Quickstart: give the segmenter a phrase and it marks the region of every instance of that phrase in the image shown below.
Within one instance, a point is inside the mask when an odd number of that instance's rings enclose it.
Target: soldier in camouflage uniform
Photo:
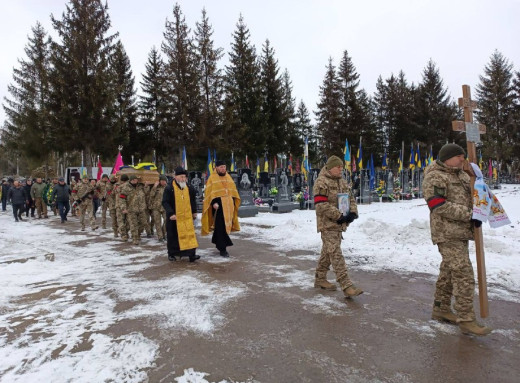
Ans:
[[[80,221],[82,229],[80,230],[85,231],[85,220],[87,214],[89,217],[90,225],[92,230],[96,230],[99,226],[96,226],[94,214],[93,209],[93,199],[95,192],[93,185],[89,181],[88,176],[84,175],[82,178],[82,182],[77,186],[77,192],[75,193],[76,203],[79,207]]]
[[[116,176],[112,174],[106,188],[106,201],[110,214],[112,222],[112,226],[114,237],[118,238],[118,225],[116,209],[116,199],[117,195],[118,187]]]
[[[101,202],[102,224],[102,228],[106,230],[106,215],[108,207],[107,194],[109,182],[109,179],[107,174],[103,174],[101,178],[97,183],[96,187],[99,193],[99,197]]]
[[[140,233],[144,230],[146,230],[147,238],[151,238],[153,235],[153,212],[151,207],[149,203],[150,199],[150,194],[152,186],[154,185],[147,182],[144,184],[139,184],[140,187],[142,187],[145,194],[146,207],[145,212],[145,222],[146,222],[145,226],[140,229]]]
[[[31,187],[31,197],[33,198],[37,211],[38,219],[41,219],[43,213],[43,218],[48,218],[47,207],[46,202],[45,204],[43,196],[46,184],[42,182],[42,178],[38,177]]]
[[[469,258],[468,241],[473,239],[473,226],[479,227],[482,222],[472,219],[473,201],[469,176],[463,170],[465,159],[465,150],[456,144],[445,144],[439,152],[439,160],[426,168],[423,189],[424,196],[430,210],[430,223],[432,242],[437,245],[442,257],[439,276],[436,285],[435,297],[432,318],[458,324],[462,332],[478,335],[486,335],[492,330],[476,322],[473,304],[475,285],[473,269]],[[452,295],[455,297],[455,304],[456,316],[451,310]]]
[[[71,190],[71,194],[69,198],[69,200],[71,208],[71,214],[72,216],[76,216],[76,206],[74,206],[75,198],[77,191],[76,183],[74,179],[72,179],[70,185]]]
[[[146,221],[146,199],[143,186],[138,186],[138,178],[134,175],[129,176],[129,182],[122,187],[120,193],[120,200],[122,212],[127,215],[129,225],[133,243],[134,245],[138,245],[140,241],[140,229],[144,228]]]
[[[336,279],[340,286],[346,298],[350,298],[362,294],[362,290],[354,286],[349,277],[347,267],[341,249],[342,234],[358,215],[356,202],[350,187],[342,177],[343,162],[338,156],[331,156],[317,178],[313,188],[317,222],[317,231],[321,233],[322,243],[322,249],[315,276],[315,287],[330,290],[336,290],[336,286],[326,280],[326,276],[331,264],[336,275]],[[347,215],[342,214],[338,207],[337,193],[349,193],[350,209]]]
[[[121,236],[121,240],[125,242],[128,240],[128,233],[129,229],[128,222],[127,218],[128,218],[126,213],[123,213],[122,204],[121,191],[126,184],[128,184],[129,176],[123,173],[120,177],[120,182],[117,188],[117,192],[115,198],[116,204],[116,214],[117,218],[119,235]]]
[[[152,209],[153,218],[153,222],[155,226],[158,239],[161,242],[165,240],[166,230],[165,224],[166,220],[165,210],[162,204],[163,194],[166,186],[167,180],[166,176],[160,175],[160,180],[154,184],[150,192],[149,205]]]

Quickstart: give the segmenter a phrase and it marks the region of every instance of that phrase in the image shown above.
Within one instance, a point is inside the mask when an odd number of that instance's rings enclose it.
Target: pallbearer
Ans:
[[[233,231],[239,231],[238,210],[240,206],[241,200],[234,181],[227,172],[226,164],[222,161],[216,161],[216,172],[209,177],[205,187],[204,196],[202,220],[202,235],[206,235],[213,231],[212,243],[214,243],[219,251],[221,256],[228,257],[229,255],[226,248],[233,245],[229,235]]]
[[[194,222],[197,216],[196,201],[195,199],[196,195],[195,191],[192,187],[187,185],[187,172],[181,167],[175,169],[175,180],[165,188],[163,195],[162,204],[166,213],[166,226],[167,238],[168,260],[175,261],[177,256],[188,256],[190,262],[194,262],[201,257],[195,254],[198,244],[195,233]]]

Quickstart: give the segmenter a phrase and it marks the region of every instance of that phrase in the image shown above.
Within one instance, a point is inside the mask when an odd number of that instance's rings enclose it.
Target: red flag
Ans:
[[[246,154],[246,168],[250,168],[248,156]]]
[[[100,180],[103,173],[103,171],[100,159],[98,157],[98,162],[97,166],[98,166],[97,178],[98,182]]]
[[[300,165],[300,161],[298,157],[296,161],[296,166],[295,171],[296,173],[300,173],[301,172]]]
[[[276,171],[277,167],[277,159],[275,155],[274,157],[274,168]]]
[[[352,162],[351,160],[352,168],[352,172],[356,172],[356,160],[354,155],[352,152]]]
[[[490,180],[493,176],[493,170],[492,161],[493,160],[489,159],[488,172],[488,178],[490,178]]]
[[[112,174],[116,174],[120,169],[120,167],[124,166],[124,165],[121,154],[119,151],[113,168],[111,175]]]

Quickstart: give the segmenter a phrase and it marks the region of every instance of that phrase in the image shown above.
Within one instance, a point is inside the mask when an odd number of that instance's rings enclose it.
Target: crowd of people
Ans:
[[[198,244],[194,222],[197,217],[196,192],[187,182],[187,172],[179,166],[171,183],[162,174],[156,183],[141,182],[136,175],[104,175],[97,181],[84,176],[80,182],[66,185],[63,178],[55,178],[49,188],[38,178],[21,183],[13,180],[4,180],[2,184],[2,210],[6,210],[7,200],[12,203],[14,219],[19,222],[24,214],[33,216],[36,208],[38,219],[48,218],[47,203],[64,224],[72,205],[72,215],[80,215],[81,230],[85,230],[86,217],[92,230],[97,230],[96,211],[101,208],[101,224],[105,230],[108,210],[111,217],[113,234],[127,242],[130,235],[134,245],[139,245],[142,233],[151,238],[155,231],[159,241],[167,240],[167,251],[170,262],[186,255],[192,263],[201,257],[196,254]],[[470,178],[463,170],[465,151],[457,144],[446,144],[441,149],[438,160],[425,170],[424,195],[430,211],[430,224],[432,240],[438,247],[442,260],[434,298],[432,318],[458,325],[463,333],[477,335],[488,335],[492,329],[477,323],[474,311],[474,298],[475,280],[468,249],[468,242],[482,223],[472,218],[473,206]],[[331,156],[319,174],[313,188],[318,231],[321,235],[322,248],[315,274],[314,288],[336,291],[337,286],[326,279],[331,266],[336,276],[336,280],[347,299],[364,293],[350,278],[341,248],[343,233],[358,217],[357,204],[351,186],[342,176],[343,160],[336,156]],[[227,248],[233,244],[229,235],[232,231],[239,231],[238,212],[241,201],[234,181],[228,173],[225,162],[217,161],[215,171],[206,181],[201,222],[201,235],[213,234],[212,241],[223,257],[230,257]],[[343,211],[338,203],[338,194],[349,195],[348,208]],[[451,311],[454,297],[456,314]]]

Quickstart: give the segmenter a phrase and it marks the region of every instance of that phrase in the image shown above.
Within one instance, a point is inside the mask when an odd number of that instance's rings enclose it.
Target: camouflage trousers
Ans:
[[[85,199],[85,201],[82,201],[79,206],[80,222],[83,230],[85,227],[85,220],[87,214],[89,217],[90,224],[91,228],[95,228],[95,219],[93,211],[93,203],[91,199]]]
[[[114,235],[115,236],[119,235],[118,234],[118,219],[116,209],[109,209],[110,215],[112,222],[112,227]]]
[[[102,201],[101,203],[102,221],[102,227],[105,228],[106,228],[106,219],[107,215],[108,203],[107,201]]]
[[[127,217],[130,230],[133,241],[140,239],[140,234],[147,224],[147,216],[146,211],[142,210],[135,212],[128,212]]]
[[[44,218],[45,216],[46,218],[48,214],[47,211],[47,206],[44,201],[42,197],[36,197],[34,200],[35,206],[37,210],[38,218],[41,218],[43,213]]]
[[[153,210],[153,220],[151,224],[154,224],[158,239],[164,239],[166,234],[166,217],[165,212],[162,212],[158,210]]]
[[[145,212],[145,217],[146,223],[144,226],[144,231],[145,229],[147,235],[153,235],[153,210],[149,209],[146,209]],[[143,229],[140,229],[140,231],[141,233]]]
[[[118,226],[118,230],[120,235],[122,239],[128,239],[128,232],[129,230],[128,225],[127,214],[122,213],[122,212],[121,208],[116,208],[116,217]]]
[[[475,316],[473,302],[475,286],[475,282],[473,268],[469,258],[468,241],[450,241],[437,244],[442,257],[439,276],[436,284],[435,301],[440,303],[439,308],[443,311],[447,311],[451,309],[451,303],[452,295],[455,299],[455,308],[459,321],[470,321],[475,320]]]
[[[349,277],[347,267],[341,249],[342,232],[330,231],[321,231],[322,247],[321,253],[316,270],[316,280],[326,280],[327,273],[331,264],[336,275],[336,280],[339,284],[342,290],[344,290],[353,285],[353,284]]]

